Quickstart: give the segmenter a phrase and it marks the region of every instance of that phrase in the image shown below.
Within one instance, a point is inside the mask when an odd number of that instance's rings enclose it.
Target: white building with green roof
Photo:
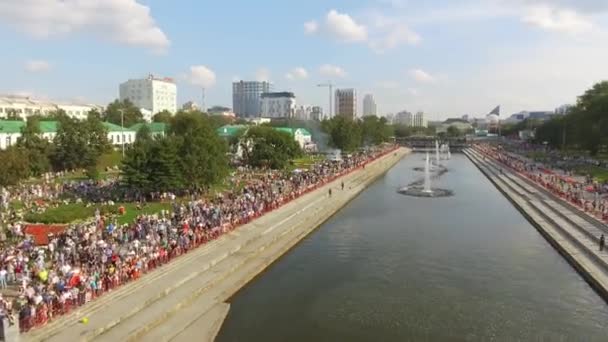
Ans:
[[[19,137],[21,137],[22,128],[26,125],[26,121],[0,120],[0,149],[6,149],[6,148],[16,144]],[[136,131],[131,128],[121,128],[123,127],[105,121],[103,124],[107,130],[108,140],[113,146],[120,146],[123,144],[130,144],[135,141]],[[39,124],[42,137],[50,141],[54,139],[58,131],[59,121],[40,121]]]

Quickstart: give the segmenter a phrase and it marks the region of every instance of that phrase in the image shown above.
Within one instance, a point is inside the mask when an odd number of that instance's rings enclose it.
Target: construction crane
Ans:
[[[329,91],[329,110],[328,119],[331,119],[332,117],[332,107],[333,89],[334,85],[333,84],[330,80],[329,82],[323,84],[319,84],[316,86],[321,87],[327,87]]]

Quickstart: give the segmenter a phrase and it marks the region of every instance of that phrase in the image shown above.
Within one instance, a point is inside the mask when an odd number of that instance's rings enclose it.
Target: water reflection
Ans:
[[[419,156],[405,159],[354,201],[233,299],[232,309],[217,341],[353,341],[464,340],[477,341],[500,340],[566,340],[605,341],[608,334],[608,307],[536,231],[478,171],[463,155],[453,155],[448,172],[437,181],[437,185],[454,189],[456,196],[442,199],[424,199],[401,196],[394,189],[421,175],[412,168],[419,163]]]

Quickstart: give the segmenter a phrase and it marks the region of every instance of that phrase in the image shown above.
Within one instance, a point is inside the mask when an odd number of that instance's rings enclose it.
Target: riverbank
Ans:
[[[155,339],[166,340],[183,338],[193,332],[198,336],[208,336],[200,329],[210,329],[215,325],[211,324],[207,328],[198,326],[196,320],[217,321],[213,318],[206,319],[208,313],[217,318],[228,310],[216,310],[216,305],[225,306],[224,302],[268,266],[341,208],[408,153],[407,149],[399,149],[370,163],[364,168],[360,168],[261,217],[184,256],[137,281],[120,288],[114,292],[95,301],[68,316],[60,318],[48,325],[23,336],[27,340],[73,341],[78,340],[142,340]],[[88,325],[78,323],[82,317],[88,317]],[[345,190],[340,190],[340,182],[345,183]],[[328,197],[329,188],[334,194]]]
[[[540,233],[578,272],[604,300],[608,302],[608,253],[599,250],[598,244],[601,234],[606,234],[603,224],[575,208],[563,200],[504,165],[500,164],[489,156],[485,155],[473,149],[469,149],[464,153],[480,170],[512,203],[536,228]]]

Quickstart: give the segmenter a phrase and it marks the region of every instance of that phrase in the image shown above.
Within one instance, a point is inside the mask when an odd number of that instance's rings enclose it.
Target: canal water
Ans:
[[[397,188],[421,177],[414,167],[423,165],[422,155],[412,155],[402,161],[310,236],[232,298],[230,312],[216,341],[513,341],[608,341],[608,306],[473,165],[464,155],[455,155],[448,163],[449,172],[436,181],[437,186],[453,190],[455,195],[449,198],[433,199],[405,197],[396,193]]]

